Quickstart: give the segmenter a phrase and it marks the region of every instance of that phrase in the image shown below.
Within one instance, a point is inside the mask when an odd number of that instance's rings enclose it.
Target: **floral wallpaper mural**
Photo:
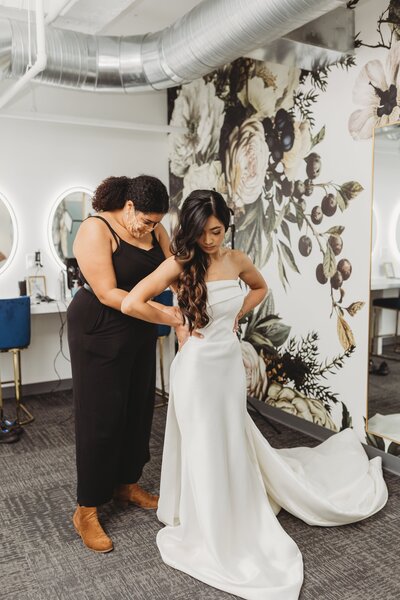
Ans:
[[[363,188],[370,185],[370,162],[359,179],[360,168],[352,164],[357,141],[370,136],[377,121],[398,120],[397,80],[400,55],[394,36],[384,58],[363,63],[360,59],[365,42],[360,34],[356,37],[357,54],[319,72],[311,73],[295,68],[241,58],[201,79],[168,91],[170,125],[188,128],[185,133],[171,134],[169,139],[171,214],[177,215],[183,200],[191,190],[214,188],[223,194],[234,213],[236,229],[235,246],[249,254],[269,282],[271,291],[261,306],[241,323],[241,341],[249,394],[262,401],[335,431],[353,425],[361,432],[363,428],[362,414],[357,413],[354,422],[350,389],[344,395],[335,389],[335,383],[347,369],[346,379],[351,380],[351,364],[357,352],[360,334],[364,345],[368,316],[364,306],[367,299],[366,289],[356,285],[357,246],[353,243],[361,212],[370,211],[370,199]],[[346,141],[335,147],[335,138],[341,92],[330,82],[336,71],[347,81],[347,89],[354,90],[353,105],[341,106],[342,132]],[[348,10],[358,10],[358,1],[352,0]],[[325,97],[331,109],[320,112],[326,104]]]

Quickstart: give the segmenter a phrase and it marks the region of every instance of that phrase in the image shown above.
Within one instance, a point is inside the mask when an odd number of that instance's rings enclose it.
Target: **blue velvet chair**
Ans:
[[[3,401],[1,388],[3,384],[14,383],[15,389],[16,411],[16,420],[19,425],[23,425],[33,421],[34,417],[21,402],[21,350],[28,347],[30,343],[31,331],[30,297],[25,296],[9,299],[0,299],[0,352],[10,352],[13,357],[14,380],[2,382],[0,377],[0,416],[3,420]],[[21,410],[25,416],[25,420],[21,420]]]
[[[164,402],[155,406],[164,406],[167,402],[167,396],[165,388],[164,365],[164,338],[170,334],[171,328],[170,326],[162,324],[158,324],[158,336],[159,362],[161,385],[161,394]],[[167,306],[173,306],[173,296],[172,291],[168,290],[164,290],[161,294],[153,298],[154,301]]]

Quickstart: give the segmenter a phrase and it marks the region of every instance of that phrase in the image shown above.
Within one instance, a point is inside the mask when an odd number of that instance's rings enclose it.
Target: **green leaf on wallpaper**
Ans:
[[[400,444],[396,444],[395,442],[391,442],[388,447],[387,451],[388,453],[396,456],[400,456]]]
[[[345,198],[349,201],[353,199],[361,193],[364,189],[362,185],[358,182],[354,181],[348,181],[350,182],[345,182],[341,187],[341,192]]]
[[[264,266],[268,261],[272,253],[273,248],[272,237],[268,236],[266,240],[266,244],[264,248],[262,253],[261,266]]]
[[[249,342],[255,347],[261,348],[266,345],[266,341],[265,337],[261,334],[255,331],[250,334],[251,335],[245,336],[245,340]]]
[[[251,204],[246,206],[245,211],[246,211],[243,220],[239,222],[239,228],[242,230],[246,228],[250,225],[256,220],[258,211],[257,210],[257,206],[258,202],[255,202]]]
[[[304,221],[304,214],[300,206],[296,203],[295,202],[296,219],[299,231],[300,229],[301,231]]]
[[[286,341],[289,336],[291,329],[291,327],[283,323],[278,319],[272,319],[263,330],[264,337],[268,338],[272,343],[276,347],[282,346]]]
[[[289,242],[290,244],[291,242],[291,240],[289,227],[286,221],[282,221],[281,226],[281,228],[282,232]]]
[[[298,273],[300,273],[295,261],[294,256],[289,246],[288,246],[283,242],[280,239],[279,242],[282,252],[283,257],[292,270]]]
[[[342,316],[338,316],[337,325],[337,330],[339,341],[344,349],[346,351],[355,346],[355,340],[353,332],[351,328],[347,322]]]
[[[347,200],[342,193],[340,189],[337,192],[336,198],[337,204],[342,212],[346,209],[348,205],[348,201]]]
[[[283,195],[280,187],[275,187],[275,198],[279,206],[280,205],[281,205],[283,199]]]
[[[345,228],[344,226],[333,226],[325,232],[325,234],[336,235],[340,235],[344,232]]]
[[[280,227],[286,213],[286,206],[284,206],[280,211],[277,217],[276,218],[274,226],[274,229],[278,229]]]
[[[258,314],[257,313],[256,323],[256,327],[257,329],[265,327],[268,323],[274,322],[281,321],[281,317],[277,316],[279,315],[269,314],[260,319]]]
[[[265,298],[259,307],[258,311],[257,312],[257,316],[258,318],[262,318],[268,315],[273,315],[275,311],[275,304],[272,291],[270,290]]]
[[[272,201],[270,201],[267,207],[267,209],[265,215],[264,226],[264,230],[266,235],[270,234],[275,228],[275,223],[276,219],[274,206]]]
[[[285,289],[286,292],[286,283],[288,282],[286,274],[286,270],[285,270],[281,256],[279,252],[279,247],[277,247],[278,251],[278,271],[280,279],[284,289]]]
[[[370,445],[379,449],[383,451],[385,451],[385,445],[384,441],[381,437],[373,435],[373,434],[366,431],[366,437],[368,445]]]
[[[313,147],[318,144],[324,139],[325,135],[325,124],[316,135],[312,137],[311,142],[312,146],[310,147]]]
[[[288,221],[292,223],[297,223],[297,219],[295,215],[292,213],[291,212],[287,212],[284,218]]]
[[[324,256],[323,263],[323,271],[325,275],[328,279],[332,277],[335,273],[337,268],[335,255],[329,243],[328,242]]]

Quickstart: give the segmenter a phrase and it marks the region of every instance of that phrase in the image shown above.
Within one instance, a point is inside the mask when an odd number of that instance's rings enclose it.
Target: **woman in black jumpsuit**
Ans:
[[[100,552],[107,552],[113,549],[112,542],[99,524],[96,508],[113,497],[148,508],[156,508],[158,497],[148,494],[137,483],[145,464],[149,459],[149,441],[155,394],[156,326],[120,313],[120,304],[129,291],[141,280],[157,268],[168,253],[168,237],[161,224],[156,234],[154,229],[168,209],[168,196],[164,185],[156,178],[141,176],[136,178],[110,177],[97,188],[93,201],[94,208],[102,213],[87,219],[80,228],[74,246],[84,285],[76,294],[68,309],[68,336],[71,358],[75,411],[78,506],[73,518],[74,526],[86,545],[91,549]]]

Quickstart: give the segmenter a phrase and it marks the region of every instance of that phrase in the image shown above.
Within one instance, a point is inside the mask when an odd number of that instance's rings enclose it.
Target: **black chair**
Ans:
[[[162,406],[167,404],[168,400],[165,387],[164,362],[164,338],[168,336],[171,331],[171,327],[163,324],[158,324],[158,336],[157,343],[158,341],[159,359],[159,365],[161,385],[161,395],[163,400],[161,404],[156,405],[156,407]],[[172,291],[168,290],[164,290],[161,294],[153,298],[154,301],[167,306],[173,306],[173,296]]]
[[[3,384],[14,383],[15,390],[16,412],[16,420],[19,425],[24,425],[34,420],[33,416],[21,402],[21,350],[27,348],[30,343],[31,330],[30,297],[25,296],[9,299],[0,299],[0,352],[10,352],[13,357],[14,380],[2,382],[0,377],[0,419],[4,418],[3,409],[3,401],[1,388]],[[27,418],[21,421],[21,410]]]
[[[400,297],[390,297],[388,298],[378,298],[374,299],[372,303],[374,312],[373,336],[372,341],[373,348],[374,346],[375,339],[383,337],[390,337],[391,335],[396,338],[396,343],[399,335],[399,323],[400,301]],[[377,330],[377,326],[378,320],[376,317],[376,309],[383,310],[392,310],[396,311],[396,328],[394,334],[379,334]],[[391,359],[400,361],[400,358],[396,358],[392,356],[390,356]],[[383,358],[385,356],[382,354]]]

